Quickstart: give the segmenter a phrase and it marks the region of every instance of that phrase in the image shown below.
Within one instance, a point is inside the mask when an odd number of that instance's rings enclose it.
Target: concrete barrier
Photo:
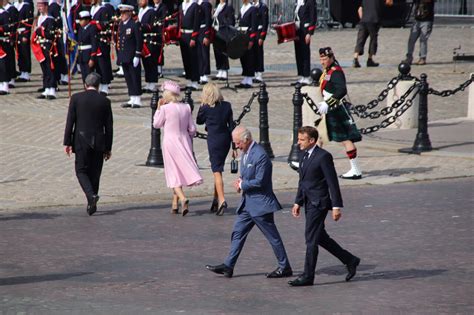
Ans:
[[[419,96],[417,95],[413,102],[412,106],[405,111],[401,116],[397,118],[395,122],[388,127],[394,129],[410,129],[419,127],[418,126]],[[387,96],[387,107],[389,107],[403,95],[415,82],[414,80],[405,81],[399,81],[394,89],[390,90]],[[415,88],[410,95],[405,99],[410,99],[413,94],[416,90]],[[388,115],[394,115],[395,111]]]
[[[468,111],[467,118],[469,119],[473,119],[474,121],[474,83],[471,83],[469,86],[468,99]],[[470,77],[472,77],[474,74],[474,73],[471,73]]]

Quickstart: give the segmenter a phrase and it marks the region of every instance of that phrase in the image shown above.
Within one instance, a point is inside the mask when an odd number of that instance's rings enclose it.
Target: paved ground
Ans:
[[[0,314],[291,314],[470,314],[474,312],[473,296],[474,250],[472,211],[474,179],[461,179],[375,186],[343,187],[345,206],[342,220],[336,223],[328,219],[327,228],[330,234],[346,248],[362,258],[362,262],[353,281],[344,283],[345,269],[335,258],[321,250],[314,287],[292,288],[286,283],[288,279],[266,279],[264,274],[274,269],[276,261],[264,237],[256,230],[252,232],[235,269],[235,278],[228,279],[206,271],[203,265],[221,263],[227,253],[231,229],[235,216],[229,212],[220,218],[208,212],[209,198],[192,198],[190,215],[184,218],[170,214],[168,205],[161,203],[102,205],[96,215],[88,217],[82,207],[58,207],[0,214],[0,246],[3,250],[0,265]],[[285,208],[275,217],[295,273],[302,272],[304,256],[304,219],[293,219],[289,212],[294,196],[293,191],[276,194]],[[233,210],[237,201],[233,195],[228,201]]]

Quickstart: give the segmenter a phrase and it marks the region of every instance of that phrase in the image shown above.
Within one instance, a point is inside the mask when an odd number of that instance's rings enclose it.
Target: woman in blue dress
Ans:
[[[212,171],[214,175],[214,199],[210,210],[219,216],[223,215],[224,211],[227,207],[224,195],[224,188],[222,175],[226,158],[230,149],[232,140],[231,133],[235,126],[233,119],[233,114],[231,104],[223,99],[220,89],[213,83],[208,83],[203,88],[201,96],[201,104],[197,117],[197,124],[204,124],[208,134],[207,141],[209,157]],[[236,152],[233,150],[233,156],[236,157]]]

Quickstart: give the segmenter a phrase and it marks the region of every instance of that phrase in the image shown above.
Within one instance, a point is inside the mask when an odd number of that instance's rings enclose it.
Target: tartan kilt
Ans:
[[[350,140],[353,142],[357,142],[362,140],[362,136],[354,123],[351,124],[350,121],[349,116],[342,104],[333,109],[330,109],[326,115],[326,120],[328,135],[330,141],[340,142]]]

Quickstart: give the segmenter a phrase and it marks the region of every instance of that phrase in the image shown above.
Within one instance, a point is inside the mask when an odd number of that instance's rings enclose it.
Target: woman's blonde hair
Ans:
[[[169,103],[178,102],[180,101],[180,96],[168,90],[164,90],[162,96],[163,100],[164,98],[165,103]]]
[[[202,104],[206,104],[212,107],[218,102],[223,101],[224,99],[218,86],[214,83],[211,83],[211,82],[204,85],[203,90],[201,94],[201,102]]]

